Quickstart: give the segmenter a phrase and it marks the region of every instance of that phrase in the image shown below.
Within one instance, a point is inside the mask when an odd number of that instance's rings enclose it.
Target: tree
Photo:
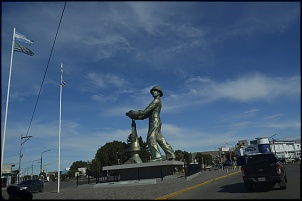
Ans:
[[[141,149],[140,154],[140,156],[143,162],[147,162],[151,158],[150,149],[147,144],[148,143],[143,141],[141,136],[138,138]]]
[[[78,168],[85,168],[86,167],[87,169],[88,165],[88,162],[82,161],[77,161],[73,162],[74,163],[70,166],[70,170],[73,170],[78,171]]]
[[[208,165],[212,165],[213,163],[213,159],[211,155],[209,154],[203,154],[199,152],[198,152],[195,157],[198,163],[200,164],[204,163],[202,164]]]
[[[99,161],[95,159],[93,159],[91,163],[90,169],[94,177],[98,176],[97,175],[97,174],[101,174],[101,165],[100,161]]]
[[[183,151],[179,150],[175,150],[174,152],[175,154],[176,160],[181,161],[185,160],[184,159],[184,156]]]
[[[75,173],[79,171],[76,170],[69,170],[67,174],[68,176],[68,178],[74,178],[75,177]]]
[[[126,160],[125,155],[125,151],[127,150],[128,146],[125,142],[115,141],[107,143],[105,145],[98,149],[94,159],[97,160],[92,163],[92,165],[98,164],[97,163],[101,165],[102,167],[105,166],[117,165],[119,158],[121,161],[125,161]],[[94,169],[97,169],[97,167],[94,167]]]
[[[188,151],[183,151],[185,162],[188,164],[192,162],[192,157],[191,153],[187,152]]]
[[[176,150],[174,151],[176,159],[176,160],[180,161],[184,161],[186,164],[187,162],[187,164],[192,162],[192,157],[191,153],[184,151],[180,150]]]

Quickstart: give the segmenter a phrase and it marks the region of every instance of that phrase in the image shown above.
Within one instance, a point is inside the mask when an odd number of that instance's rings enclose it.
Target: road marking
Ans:
[[[221,176],[217,178],[211,179],[201,183],[194,186],[189,187],[175,192],[161,197],[154,199],[157,200],[165,200],[169,199],[178,195],[189,191],[196,188],[203,186],[216,180],[217,180],[228,177],[235,174],[239,173],[242,171],[238,171],[233,173],[232,173],[222,176]]]

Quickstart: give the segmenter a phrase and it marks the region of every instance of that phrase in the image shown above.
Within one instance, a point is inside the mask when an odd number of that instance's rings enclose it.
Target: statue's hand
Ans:
[[[136,116],[135,111],[131,110],[125,114],[127,115],[125,116],[131,117],[129,118],[134,119]]]
[[[143,114],[142,110],[136,110],[138,111],[131,110],[125,114],[132,119],[138,120],[142,120],[146,118],[146,115]]]

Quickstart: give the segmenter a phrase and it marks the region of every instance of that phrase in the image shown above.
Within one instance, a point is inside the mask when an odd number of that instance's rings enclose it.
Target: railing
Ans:
[[[116,182],[120,181],[120,175],[116,175],[102,176],[97,175],[96,177],[92,177],[92,176],[87,174],[86,178],[81,178],[78,174],[75,179],[76,179],[76,186],[86,184],[96,183],[95,184],[99,183],[112,182]]]
[[[185,167],[185,177],[190,176],[199,172],[201,172],[202,168],[203,167],[199,164],[186,164]]]

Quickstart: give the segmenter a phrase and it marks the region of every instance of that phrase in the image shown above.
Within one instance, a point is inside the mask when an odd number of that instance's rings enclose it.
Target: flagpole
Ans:
[[[2,147],[1,160],[1,179],[2,177],[3,163],[5,142],[6,132],[7,117],[8,111],[9,94],[10,92],[10,85],[12,69],[13,54],[14,50],[15,36],[15,29],[14,27],[13,34],[12,48],[11,52],[10,67],[9,73],[8,86],[7,92],[6,107],[5,117],[4,128],[2,143]]]
[[[61,102],[62,98],[62,94],[63,80],[63,65],[61,62],[61,74],[60,89],[60,108],[59,123],[59,134],[58,149],[58,192],[59,194],[60,184],[60,143],[61,127],[61,114],[62,106]]]

